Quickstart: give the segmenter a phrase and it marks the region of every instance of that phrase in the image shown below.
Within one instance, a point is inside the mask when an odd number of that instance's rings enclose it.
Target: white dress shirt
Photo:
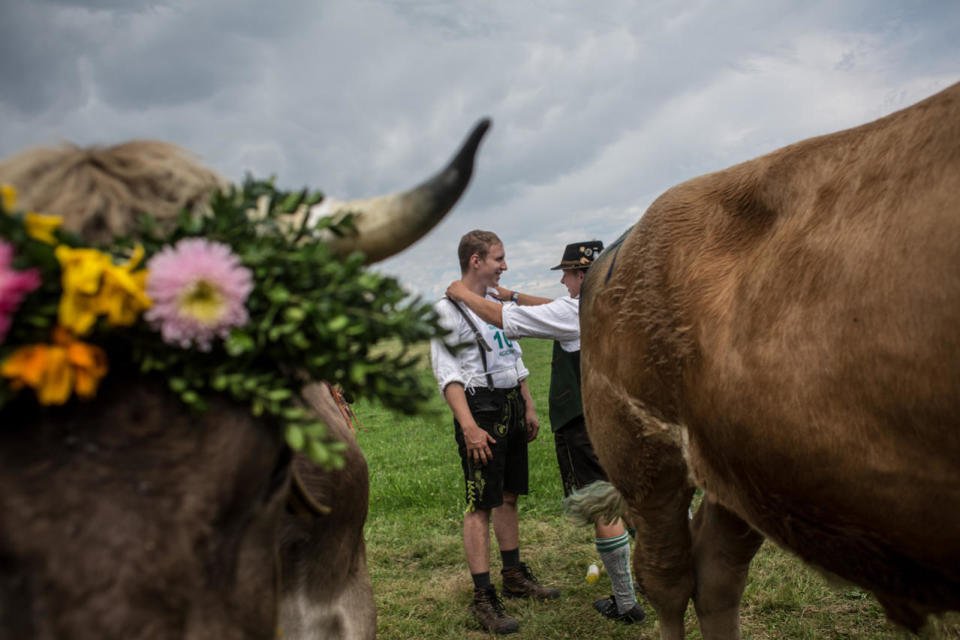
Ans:
[[[492,351],[485,352],[487,367],[485,372],[475,334],[461,314],[453,306],[453,302],[445,298],[435,303],[434,310],[438,313],[440,325],[451,332],[445,340],[431,339],[431,365],[441,393],[451,382],[459,382],[467,391],[488,387],[486,373],[491,374],[495,388],[506,389],[515,387],[530,374],[522,362],[520,345],[507,337],[502,330],[485,322],[464,305],[459,305],[471,318]],[[446,346],[465,345],[454,355]],[[497,300],[489,295],[489,299]]]
[[[525,306],[509,303],[502,308],[502,322],[505,334],[511,339],[527,337],[551,339],[559,342],[562,349],[567,352],[579,351],[580,347],[579,298],[564,296],[545,304]]]

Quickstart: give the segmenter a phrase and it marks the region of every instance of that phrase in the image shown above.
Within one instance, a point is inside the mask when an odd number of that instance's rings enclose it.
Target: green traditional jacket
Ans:
[[[583,413],[581,394],[580,351],[568,352],[562,349],[559,342],[555,341],[553,350],[552,367],[549,395],[549,414],[552,431],[558,431]]]

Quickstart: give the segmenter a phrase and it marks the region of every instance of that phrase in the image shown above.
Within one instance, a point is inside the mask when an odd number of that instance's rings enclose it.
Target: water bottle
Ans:
[[[595,583],[599,579],[600,571],[599,566],[595,563],[591,563],[588,568],[586,575],[586,581],[591,584]]]

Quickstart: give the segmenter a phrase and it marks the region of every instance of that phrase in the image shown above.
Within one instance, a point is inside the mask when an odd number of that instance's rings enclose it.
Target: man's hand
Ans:
[[[458,280],[451,283],[446,290],[446,296],[457,301],[462,301],[467,293],[469,293],[469,289],[464,285],[462,281]]]
[[[463,385],[458,382],[447,384],[443,391],[444,397],[450,406],[455,418],[460,425],[469,458],[475,462],[485,465],[492,460],[493,455],[491,446],[497,442],[493,437],[478,426],[469,409]]]
[[[468,454],[472,460],[485,466],[488,462],[492,460],[493,454],[491,446],[497,442],[491,435],[482,429],[472,420],[467,423],[461,423],[461,427],[466,445]]]
[[[531,405],[527,409],[525,418],[527,430],[527,441],[531,442],[536,439],[540,428],[539,421],[535,411]]]

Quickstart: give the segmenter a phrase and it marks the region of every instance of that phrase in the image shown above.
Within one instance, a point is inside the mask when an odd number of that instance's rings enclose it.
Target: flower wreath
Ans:
[[[336,380],[348,396],[375,398],[388,407],[411,413],[430,395],[418,372],[419,359],[408,347],[440,333],[432,307],[404,291],[396,280],[365,269],[361,252],[338,258],[315,232],[325,228],[340,236],[353,230],[351,216],[308,224],[307,208],[323,200],[321,192],[276,190],[272,181],[247,178],[242,187],[218,191],[211,196],[209,213],[200,217],[183,210],[172,225],[163,228],[150,216],[140,218],[130,236],[117,236],[106,246],[92,247],[62,229],[60,217],[16,210],[16,190],[3,184],[0,202],[0,411],[24,390],[32,390],[39,405],[63,405],[73,398],[92,399],[110,368],[108,354],[123,353],[142,374],[165,376],[169,387],[186,405],[202,411],[210,394],[224,394],[249,407],[253,414],[277,417],[284,426],[287,443],[325,467],[341,467],[343,443],[328,440],[326,425],[305,409],[301,391],[307,380]]]

